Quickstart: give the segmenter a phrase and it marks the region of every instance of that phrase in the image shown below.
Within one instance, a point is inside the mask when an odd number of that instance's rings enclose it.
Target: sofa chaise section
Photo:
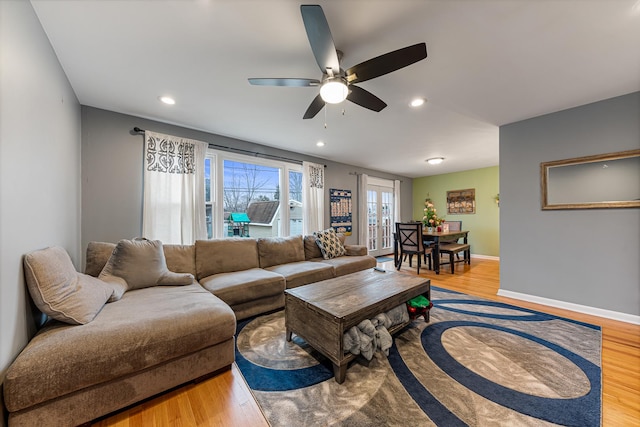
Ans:
[[[5,403],[10,413],[10,426],[28,426],[41,425],[72,426],[89,421],[189,381],[231,365],[234,359],[235,316],[231,309],[222,301],[195,283],[187,286],[153,287],[126,292],[121,300],[106,304],[93,321],[84,325],[70,325],[53,320],[37,333],[8,370],[4,382]]]

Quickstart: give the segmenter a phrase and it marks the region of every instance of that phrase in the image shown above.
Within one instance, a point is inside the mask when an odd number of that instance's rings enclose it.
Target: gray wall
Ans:
[[[4,375],[7,367],[28,341],[39,318],[32,316],[29,297],[23,280],[22,254],[48,246],[60,246],[66,249],[78,268],[80,260],[80,107],[29,1],[0,1],[0,263],[0,380]]]
[[[500,128],[501,289],[634,315],[640,315],[640,209],[603,209],[542,211],[539,168],[541,162],[636,149],[640,148],[640,91],[631,94],[507,125]]]
[[[402,180],[401,193],[403,221],[410,219],[412,211],[412,179],[324,160],[243,141],[168,124],[94,108],[82,106],[82,247],[86,248],[88,241],[101,241],[116,242],[121,239],[140,236],[142,227],[142,189],[143,135],[133,133],[132,129],[136,127],[162,133],[200,140],[205,142],[300,160],[307,160],[327,165],[325,172],[325,182],[326,186],[325,201],[326,212],[325,225],[329,225],[329,187],[351,190],[354,195],[354,207],[357,190],[357,176],[349,173],[364,173],[381,178]],[[353,212],[354,234],[348,238],[347,243],[357,243],[357,212]]]

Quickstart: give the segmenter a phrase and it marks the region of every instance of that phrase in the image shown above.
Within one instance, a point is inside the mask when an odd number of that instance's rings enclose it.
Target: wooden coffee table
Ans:
[[[358,272],[291,289],[285,290],[285,321],[287,341],[291,341],[292,332],[301,337],[311,346],[333,362],[335,380],[339,383],[344,383],[348,363],[357,356],[350,353],[345,354],[343,346],[343,336],[345,332],[365,319],[371,319],[380,313],[388,311],[419,295],[423,295],[430,299],[430,280],[416,276],[411,276],[393,271],[380,272],[373,269]],[[393,327],[388,331],[392,334],[406,326],[408,322]],[[425,320],[430,320],[427,313]]]

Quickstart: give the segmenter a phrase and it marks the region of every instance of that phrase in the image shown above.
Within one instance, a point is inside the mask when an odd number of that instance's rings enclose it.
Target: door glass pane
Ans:
[[[371,255],[376,256],[391,254],[393,250],[393,237],[395,222],[393,209],[394,205],[394,193],[393,188],[373,184],[369,184],[367,192],[368,222],[368,231],[367,247]]]
[[[381,213],[380,232],[382,236],[381,249],[387,249],[392,248],[392,241],[393,207],[393,192],[383,191],[381,193]]]
[[[378,212],[377,191],[373,190],[368,190],[367,193],[368,219],[368,242],[367,246],[370,251],[378,250]]]

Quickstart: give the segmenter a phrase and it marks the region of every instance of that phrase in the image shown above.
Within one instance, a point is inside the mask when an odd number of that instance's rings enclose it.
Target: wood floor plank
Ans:
[[[481,297],[597,325],[602,328],[602,354],[603,384],[602,414],[603,426],[640,426],[640,326],[547,306],[499,296],[499,261],[473,258],[471,265],[457,263],[453,275],[446,270],[437,275],[432,271],[421,269],[420,276],[430,278],[432,285]],[[233,368],[204,381],[194,384],[189,384],[94,423],[97,427],[200,426],[214,427],[223,426],[269,426],[240,373],[234,363]],[[403,273],[416,275],[415,267],[411,268],[405,263],[401,269]],[[381,263],[382,268],[393,269],[393,261]]]

